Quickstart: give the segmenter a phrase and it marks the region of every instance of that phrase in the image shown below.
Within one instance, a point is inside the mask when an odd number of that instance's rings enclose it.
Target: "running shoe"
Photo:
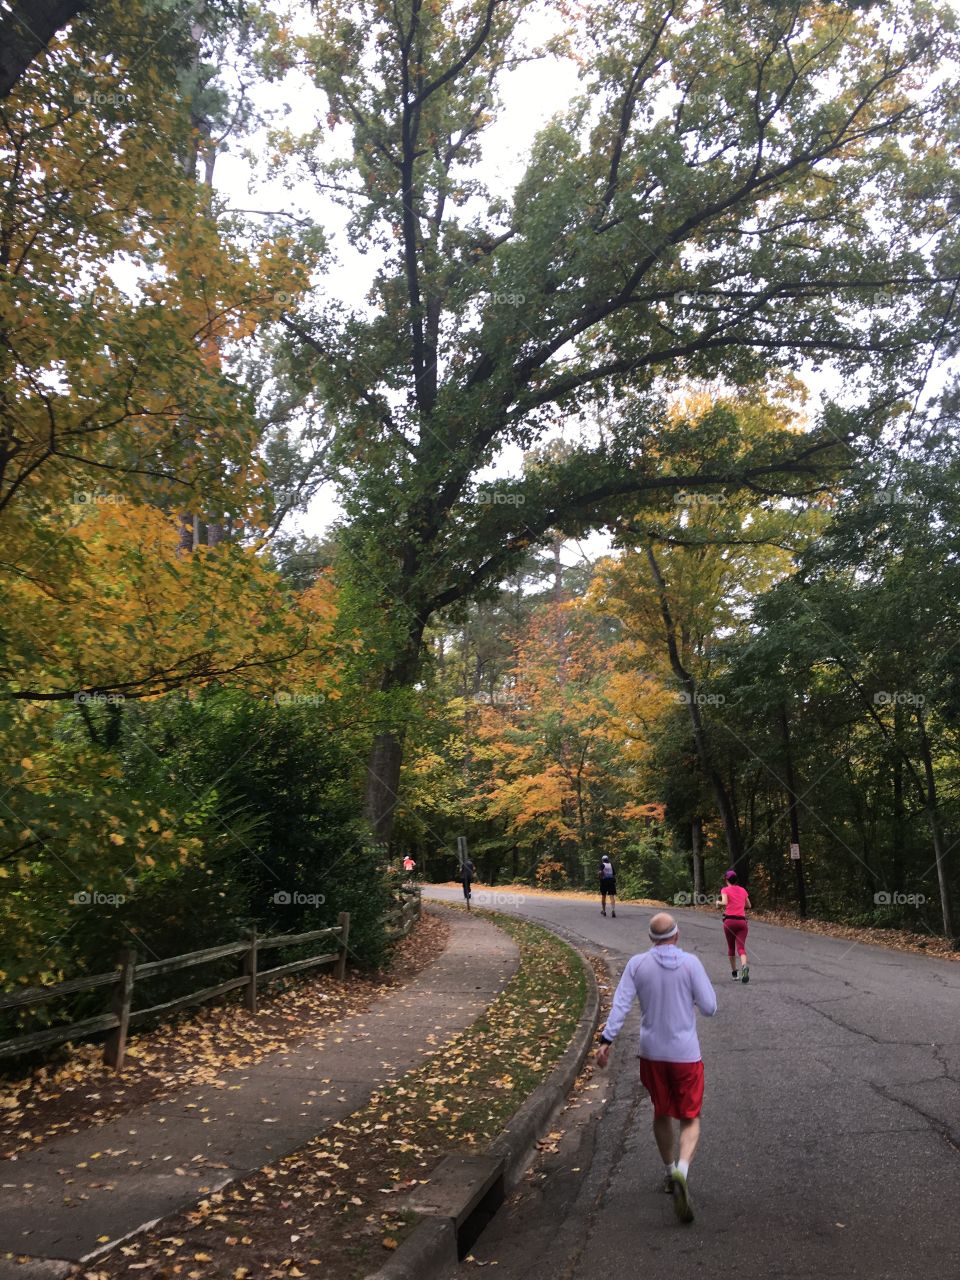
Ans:
[[[614,909],[612,912],[612,918],[616,918],[616,913]]]
[[[664,1176],[664,1181],[662,1187],[662,1191],[667,1194],[671,1195],[673,1194],[674,1186],[673,1178],[671,1173],[666,1173]]]
[[[736,971],[731,971],[731,976],[733,980],[739,980],[739,975]]]
[[[673,1172],[671,1176],[674,1186],[674,1207],[678,1220],[684,1224],[692,1223],[694,1219],[694,1214],[689,1196],[686,1177],[679,1169]]]
[[[602,908],[601,913],[605,918],[606,914],[606,913],[605,909],[603,909]]]
[[[749,967],[746,965],[744,965],[741,972],[741,979],[740,979],[742,983],[749,983]]]

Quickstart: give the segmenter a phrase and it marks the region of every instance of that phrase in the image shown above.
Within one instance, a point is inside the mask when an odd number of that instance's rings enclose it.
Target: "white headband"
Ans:
[[[678,933],[678,926],[675,921],[667,931],[658,934],[651,926],[649,929],[649,936],[652,941],[657,942],[661,942],[673,937]]]

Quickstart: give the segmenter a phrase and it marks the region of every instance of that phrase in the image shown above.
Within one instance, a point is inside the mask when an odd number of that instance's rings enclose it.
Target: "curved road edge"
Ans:
[[[593,968],[581,949],[559,930],[539,921],[535,922],[571,946],[579,956],[586,978],[587,993],[582,1014],[569,1045],[548,1077],[532,1091],[482,1156],[447,1157],[465,1177],[458,1178],[455,1195],[459,1205],[451,1203],[442,1210],[426,1213],[389,1261],[366,1280],[442,1280],[459,1266],[457,1234],[465,1219],[492,1191],[500,1202],[519,1180],[536,1152],[539,1140],[565,1102],[591,1048],[599,1020],[600,996]]]

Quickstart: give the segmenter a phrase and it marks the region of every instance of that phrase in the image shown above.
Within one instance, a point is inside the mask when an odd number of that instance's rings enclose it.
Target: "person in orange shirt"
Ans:
[[[738,884],[738,875],[731,869],[725,873],[725,885],[721,891],[719,904],[723,912],[723,926],[733,978],[745,983],[749,983],[749,967],[745,945],[748,932],[746,911],[752,907],[747,890]],[[735,948],[739,958],[741,969],[738,975]]]

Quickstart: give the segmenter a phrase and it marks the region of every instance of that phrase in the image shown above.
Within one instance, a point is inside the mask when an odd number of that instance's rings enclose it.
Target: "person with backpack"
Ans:
[[[738,876],[734,869],[730,869],[725,874],[725,883],[720,895],[719,905],[723,913],[722,917],[724,934],[727,944],[728,954],[733,980],[739,979],[744,984],[749,983],[749,968],[745,944],[748,932],[746,911],[752,907],[747,890],[738,884]],[[735,949],[738,954],[741,968],[738,975]]]
[[[612,918],[616,916],[615,906],[616,888],[615,870],[611,861],[607,855],[603,855],[599,872],[599,885],[601,897],[601,905],[602,915],[606,916],[606,900],[609,895],[611,900]]]

